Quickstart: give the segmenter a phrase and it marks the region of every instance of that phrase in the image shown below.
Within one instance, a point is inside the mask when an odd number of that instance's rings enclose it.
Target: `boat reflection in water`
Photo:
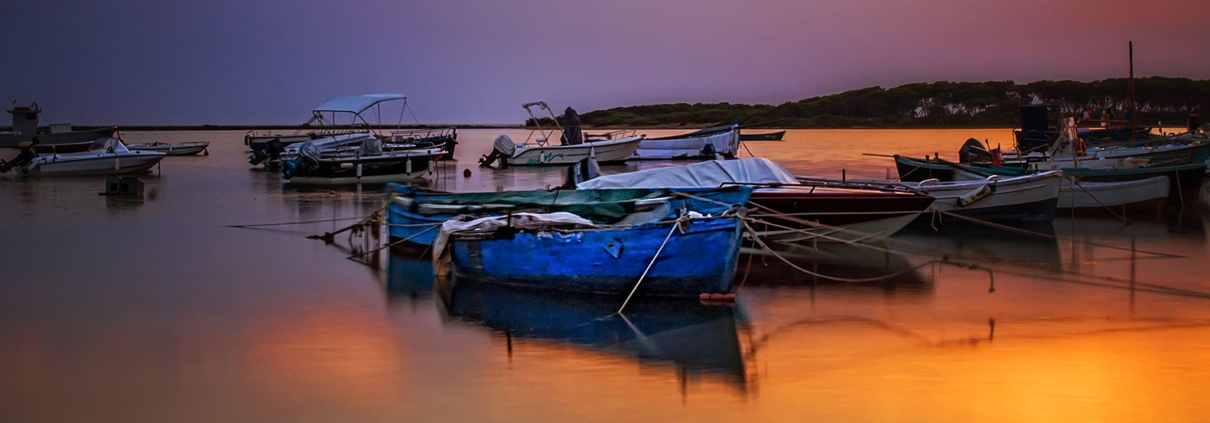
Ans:
[[[418,258],[413,254],[396,251],[391,251],[388,257],[386,287],[390,299],[409,298],[414,300],[428,297],[434,289],[434,268],[431,260]]]
[[[834,285],[838,287],[867,289],[871,287],[879,287],[888,292],[927,294],[931,289],[931,282],[922,275],[927,268],[919,269],[901,254],[887,250],[883,244],[872,245],[835,243],[825,243],[816,245],[784,244],[769,244],[773,252],[747,248],[740,260],[735,285],[764,286],[772,287]],[[809,274],[790,266],[774,255],[774,253],[788,260],[798,267],[815,274]],[[839,278],[846,282],[860,282],[837,284]]]
[[[688,381],[696,377],[711,378],[747,394],[748,384],[738,328],[742,319],[731,305],[705,305],[697,300],[637,297],[629,303],[621,314],[613,314],[622,302],[622,297],[509,287],[454,278],[450,280],[439,278],[436,289],[452,321],[478,324],[503,333],[509,340],[509,354],[516,340],[546,340],[632,358],[645,365],[675,369],[683,391]]]
[[[887,244],[892,250],[910,252],[927,257],[947,259],[954,262],[969,264],[1009,264],[1042,270],[1055,271],[1062,269],[1061,252],[1055,229],[1052,225],[1024,228],[1034,234],[1017,233],[995,228],[966,228],[960,233],[938,233],[929,228],[913,228],[896,234]]]

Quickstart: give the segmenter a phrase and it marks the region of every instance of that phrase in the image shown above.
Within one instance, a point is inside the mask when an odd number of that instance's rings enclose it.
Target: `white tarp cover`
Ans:
[[[653,169],[599,177],[577,184],[578,189],[635,188],[712,188],[728,183],[799,184],[793,175],[775,163],[765,158],[748,158],[735,160],[715,160],[681,166]]]
[[[452,233],[471,231],[490,231],[502,227],[510,225],[515,228],[537,229],[554,224],[574,224],[585,227],[597,227],[594,223],[575,214],[566,212],[556,212],[554,213],[516,213],[509,216],[493,216],[464,221],[455,218],[444,221],[440,226],[438,235],[434,241],[432,258],[436,275],[448,275],[451,269],[449,254],[447,250],[449,237]]]
[[[355,113],[359,114],[363,111],[374,105],[384,101],[403,100],[406,96],[399,94],[367,94],[369,95],[347,96],[342,96],[333,98],[314,110],[317,112],[342,112]]]

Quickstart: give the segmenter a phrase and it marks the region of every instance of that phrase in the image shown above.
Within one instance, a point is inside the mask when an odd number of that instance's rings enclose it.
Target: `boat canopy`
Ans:
[[[121,141],[115,138],[98,138],[89,146],[88,151],[101,151],[121,153],[129,151]]]
[[[400,100],[406,99],[406,96],[399,94],[367,94],[369,95],[343,96],[333,98],[314,110],[316,112],[344,112],[358,114],[369,108],[382,102]]]
[[[636,188],[703,188],[716,187],[726,184],[774,184],[799,185],[797,179],[784,168],[765,158],[749,158],[734,160],[716,160],[680,166],[652,169],[599,177],[577,184],[577,189]]]

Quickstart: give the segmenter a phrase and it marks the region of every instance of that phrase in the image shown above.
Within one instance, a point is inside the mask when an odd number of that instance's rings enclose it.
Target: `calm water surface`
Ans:
[[[102,198],[100,178],[23,180],[0,176],[0,258],[0,422],[527,421],[988,421],[1141,422],[1204,421],[1210,413],[1210,299],[1156,292],[1148,283],[1208,293],[1204,205],[1126,225],[1113,219],[1060,218],[1052,228],[1059,241],[984,230],[943,236],[922,231],[895,237],[886,245],[892,252],[845,246],[793,250],[795,263],[824,274],[854,278],[895,274],[881,283],[835,283],[804,276],[768,257],[746,256],[740,264],[748,270],[734,308],[687,301],[637,303],[622,318],[598,319],[617,307],[616,300],[434,282],[427,262],[399,253],[381,253],[372,266],[350,260],[347,239],[334,246],[303,238],[347,222],[237,229],[225,225],[322,220],[363,216],[381,206],[381,188],[301,190],[283,186],[277,175],[248,169],[241,132],[126,132],[127,142],[210,140],[211,156],[166,158],[160,172],[147,176],[144,200]],[[981,130],[791,130],[783,142],[748,142],[752,154],[776,160],[797,174],[885,177],[893,162],[861,152],[953,155],[968,136],[1010,145],[1008,129]],[[466,191],[544,187],[561,183],[562,169],[480,170],[474,165],[499,130],[463,130],[457,160],[433,177],[435,188]],[[976,269],[931,262],[944,254],[952,264],[980,264]],[[1138,250],[1180,255],[1162,259]],[[513,139],[525,139],[526,131],[508,130]],[[606,167],[607,174],[639,167]],[[678,131],[642,131],[653,137]]]

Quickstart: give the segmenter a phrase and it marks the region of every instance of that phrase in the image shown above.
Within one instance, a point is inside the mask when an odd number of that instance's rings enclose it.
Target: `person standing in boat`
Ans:
[[[565,111],[564,118],[564,130],[561,139],[561,145],[576,145],[584,143],[584,139],[581,127],[581,120],[577,113],[572,107],[568,107]]]

